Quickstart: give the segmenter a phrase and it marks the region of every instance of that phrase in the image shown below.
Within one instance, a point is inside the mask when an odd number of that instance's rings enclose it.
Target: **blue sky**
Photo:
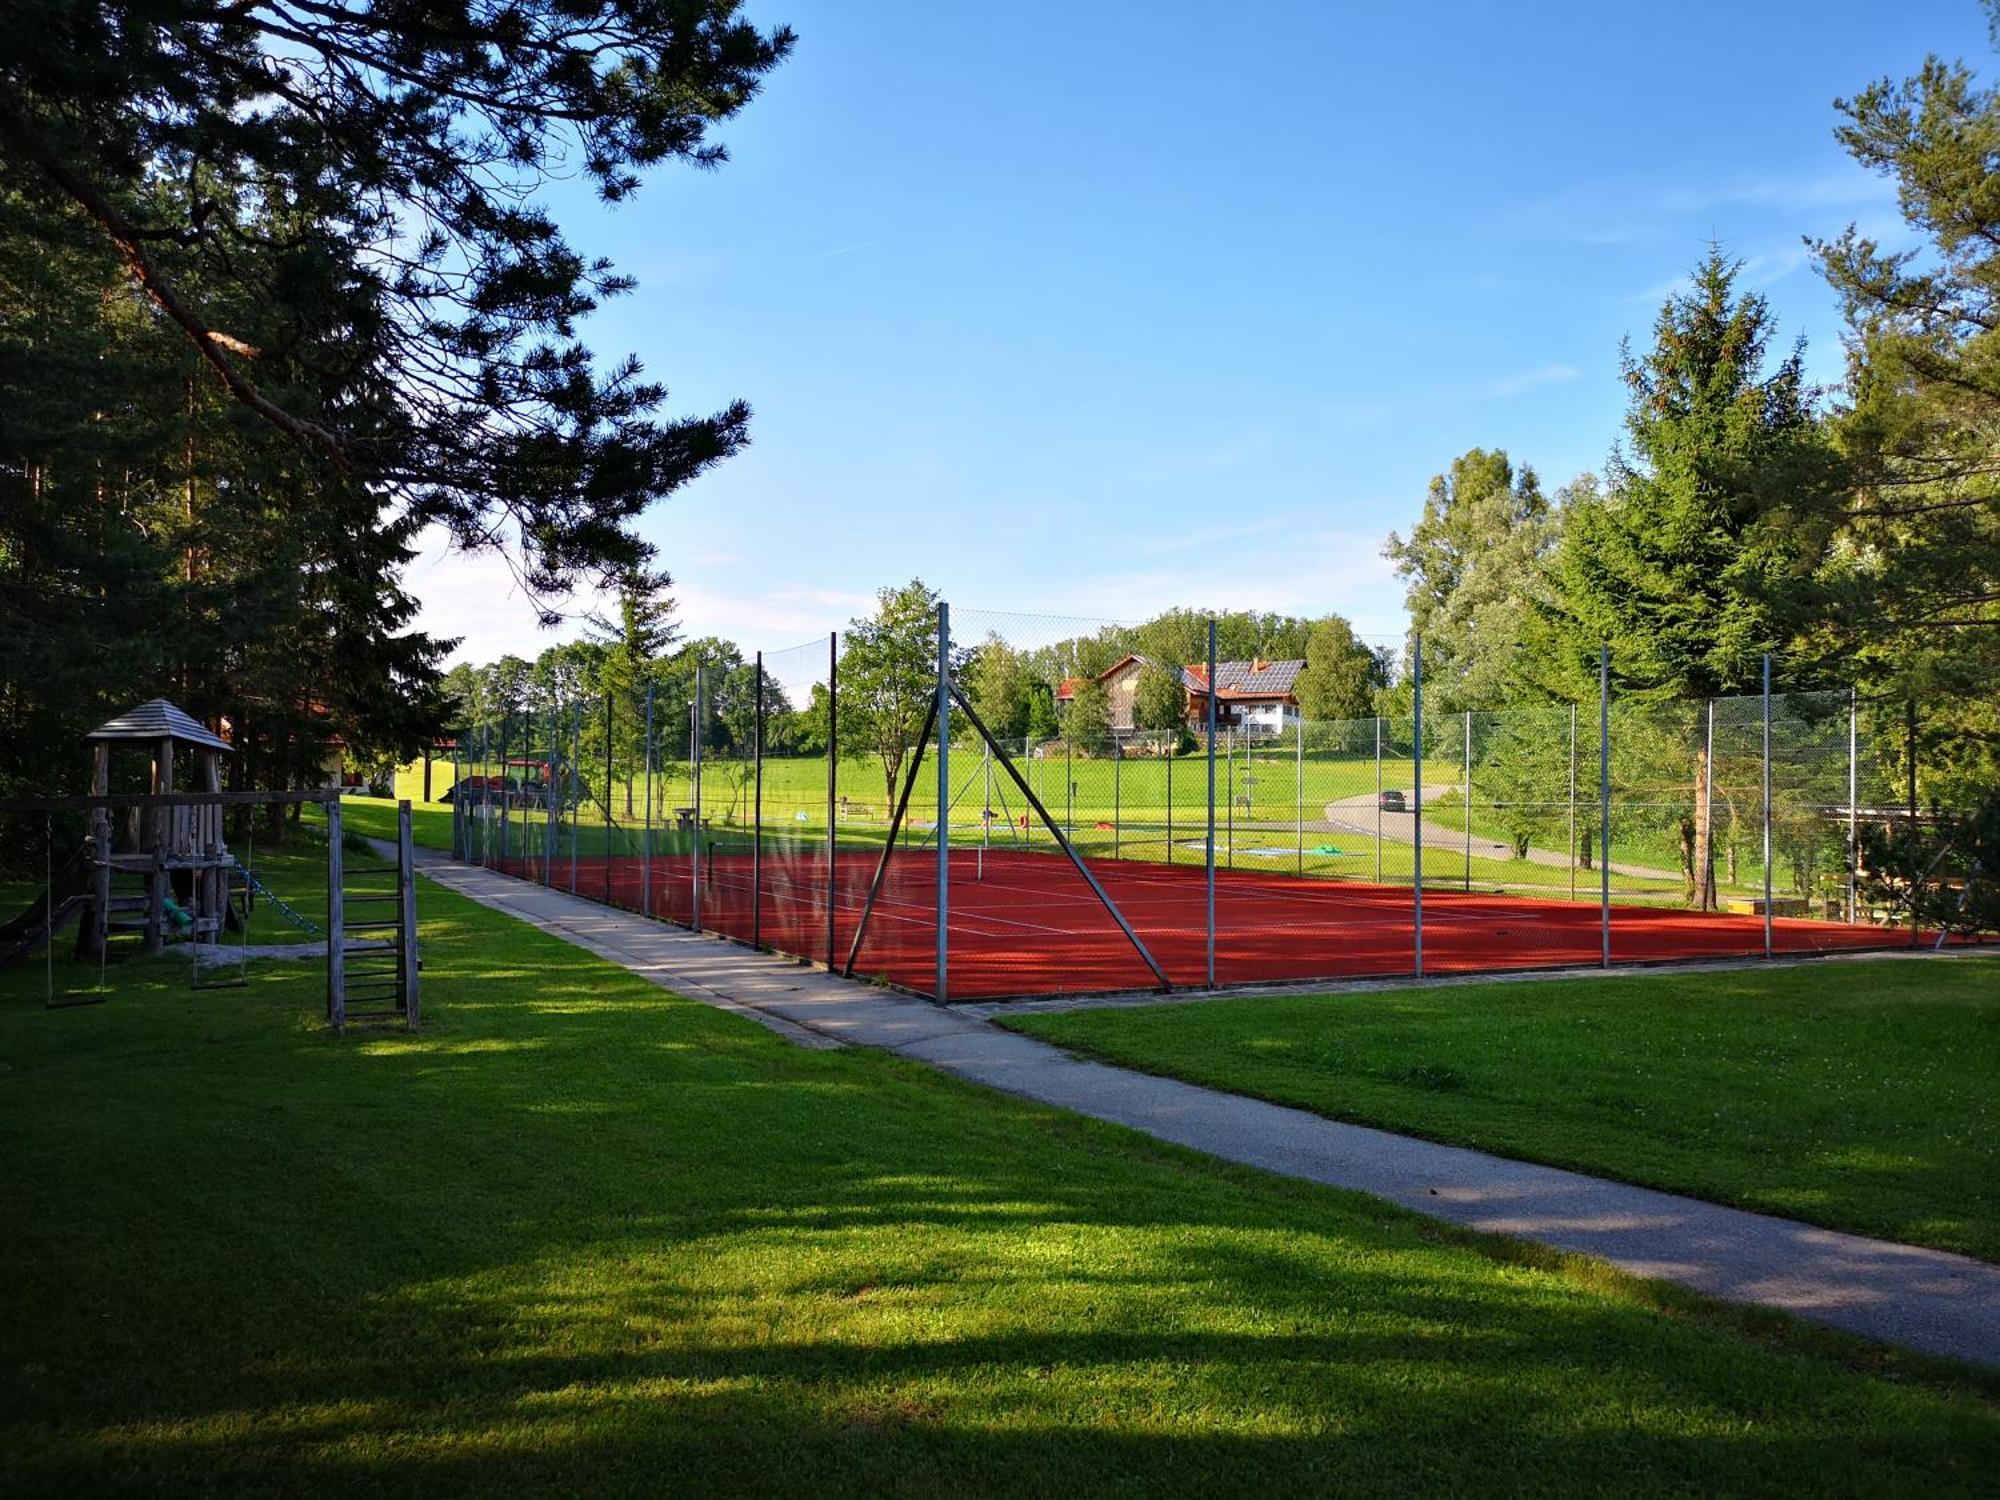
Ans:
[[[1342,612],[1370,635],[1401,631],[1400,589],[1378,549],[1418,514],[1429,477],[1468,446],[1502,446],[1554,486],[1601,464],[1619,428],[1618,340],[1644,341],[1660,300],[1714,237],[1739,258],[1822,380],[1840,374],[1837,314],[1800,241],[1847,225],[1899,239],[1892,188],[1851,164],[1833,137],[1833,100],[1937,52],[1988,69],[1985,18],[1973,1],[1625,5],[1021,3],[993,6],[895,0],[750,0],[752,18],[796,27],[798,50],[724,137],[734,159],[717,173],[663,172],[616,212],[565,186],[550,198],[580,248],[609,255],[641,282],[592,321],[601,353],[637,352],[684,412],[743,397],[757,410],[752,448],[652,512],[643,525],[674,575],[687,629],[771,649],[841,626],[882,585],[921,576],[959,606],[1132,619],[1175,605]],[[540,632],[502,567],[430,547],[409,576],[432,630],[466,637],[462,659],[533,651],[569,632]]]

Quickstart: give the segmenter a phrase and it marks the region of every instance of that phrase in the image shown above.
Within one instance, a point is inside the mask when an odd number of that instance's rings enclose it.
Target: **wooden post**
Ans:
[[[412,810],[410,801],[398,802],[398,862],[399,962],[407,1029],[413,1032],[420,1029],[420,973],[414,881]]]
[[[196,920],[198,924],[205,919],[214,921],[213,941],[220,944],[224,926],[228,884],[222,862],[224,851],[222,806],[218,803],[199,809],[204,867],[197,876]],[[199,752],[201,790],[219,793],[221,789],[221,751],[206,747]],[[199,941],[198,925],[195,938]]]
[[[111,814],[109,808],[92,808],[89,821],[95,868],[93,872],[93,908],[79,937],[78,952],[84,958],[102,962],[108,942],[111,878]],[[108,795],[110,743],[99,740],[94,747],[91,795],[98,796]]]
[[[341,803],[337,794],[327,802],[327,997],[328,1019],[337,1034],[344,1034],[346,1015],[344,935],[344,881]]]
[[[168,884],[164,863],[171,851],[174,809],[156,808],[148,820],[151,863],[147,873],[147,906],[144,936],[145,952],[159,952],[165,944],[165,906]],[[151,791],[158,796],[173,792],[175,758],[174,743],[171,737],[161,737],[156,750]]]

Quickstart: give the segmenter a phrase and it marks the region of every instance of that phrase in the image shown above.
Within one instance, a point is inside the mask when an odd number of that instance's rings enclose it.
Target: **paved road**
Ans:
[[[1324,806],[1325,827],[1333,831],[1343,831],[1375,837],[1378,826],[1375,794],[1369,793],[1330,802]],[[1422,842],[1426,849],[1437,848],[1462,858],[1468,842],[1462,822],[1427,817],[1422,826]],[[1416,842],[1417,820],[1413,812],[1379,812],[1381,839],[1408,844]],[[1682,878],[1680,871],[1612,861],[1612,873],[1637,879],[1660,881],[1679,889]],[[1514,859],[1512,845],[1480,837],[1476,832],[1469,841],[1474,858],[1507,861]],[[1549,868],[1568,869],[1568,852],[1529,848],[1526,862]],[[1427,810],[1438,798],[1457,793],[1457,786],[1426,787],[1423,801]]]
[[[1083,1060],[970,1015],[838,978],[722,940],[698,935],[420,851],[426,875],[449,888],[528,922],[677,993],[738,1012],[804,1045],[865,1045],[890,1050],[975,1082],[1129,1127],[1221,1158],[1319,1183],[1371,1193],[1433,1218],[1597,1256],[1637,1275],[1674,1281],[1719,1298],[1772,1307],[1866,1336],[2000,1368],[2000,1268],[1956,1255],[1856,1236],[1329,1120],[1301,1111]]]

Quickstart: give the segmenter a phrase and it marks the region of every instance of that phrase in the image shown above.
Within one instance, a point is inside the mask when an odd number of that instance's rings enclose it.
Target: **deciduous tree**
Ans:
[[[917,579],[902,587],[880,589],[875,614],[850,621],[839,668],[839,715],[843,740],[861,744],[878,757],[884,772],[886,802],[895,804],[901,767],[916,741],[937,686],[937,594]]]

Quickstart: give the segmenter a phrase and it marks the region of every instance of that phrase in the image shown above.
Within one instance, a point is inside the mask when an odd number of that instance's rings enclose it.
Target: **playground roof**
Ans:
[[[108,721],[85,736],[86,741],[155,741],[165,738],[224,751],[233,749],[227,742],[209,731],[180,708],[163,698],[156,698],[140,705]]]

